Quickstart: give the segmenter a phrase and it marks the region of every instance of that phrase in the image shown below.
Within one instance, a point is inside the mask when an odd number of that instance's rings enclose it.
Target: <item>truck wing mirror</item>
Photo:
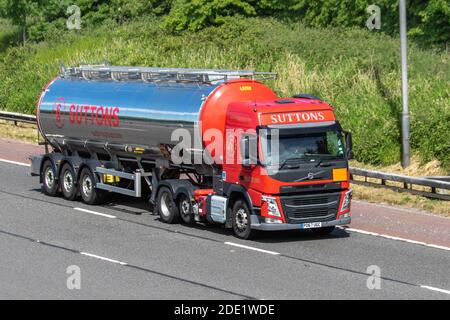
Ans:
[[[245,167],[249,167],[253,165],[257,164],[257,136],[253,134],[243,135],[240,141],[240,152],[242,164]]]
[[[353,149],[352,135],[351,132],[344,132],[345,136],[346,146],[346,151],[347,159],[352,160],[354,156],[353,152],[352,148]]]

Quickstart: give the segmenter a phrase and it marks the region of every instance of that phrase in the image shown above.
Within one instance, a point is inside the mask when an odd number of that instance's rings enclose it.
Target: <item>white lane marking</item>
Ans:
[[[112,259],[105,257],[100,256],[93,254],[85,252],[80,252],[81,255],[83,255],[94,258],[105,261],[117,264],[124,265],[128,265],[127,263]]]
[[[432,244],[427,243],[419,241],[408,239],[382,234],[367,231],[358,229],[339,227],[347,231],[353,232],[380,237],[381,237],[397,241],[400,241],[415,244],[433,248],[438,249],[450,251],[450,247],[448,247]]]
[[[98,212],[85,209],[77,207],[75,207],[74,210],[75,210],[91,214],[101,216],[108,218],[114,219],[117,217],[112,215],[100,213]]]
[[[30,167],[31,165],[26,163],[18,162],[10,160],[4,159],[0,159],[0,162],[4,162],[6,163],[18,165],[23,166]]]
[[[421,285],[420,286],[420,287],[426,289],[439,292],[442,293],[449,294],[450,296],[450,290],[446,290],[442,289],[429,286]]]
[[[449,251],[450,249],[450,248],[443,246],[431,244],[426,245],[429,247],[440,249]]]
[[[224,242],[224,244],[233,246],[242,248],[251,250],[256,251],[273,255],[279,255],[280,253],[257,248],[244,245],[231,242]]]

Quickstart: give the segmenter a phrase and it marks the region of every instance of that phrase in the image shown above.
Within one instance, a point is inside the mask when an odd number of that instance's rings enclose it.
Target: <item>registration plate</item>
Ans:
[[[299,226],[301,227],[299,228],[304,229],[318,228],[322,227],[322,222],[314,222],[310,223],[304,223]]]

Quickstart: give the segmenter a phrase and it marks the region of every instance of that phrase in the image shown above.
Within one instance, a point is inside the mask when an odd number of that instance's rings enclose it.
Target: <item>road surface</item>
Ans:
[[[267,233],[252,242],[235,239],[230,232],[218,226],[202,226],[167,225],[145,210],[141,203],[134,203],[132,199],[116,197],[106,206],[87,206],[78,201],[72,202],[43,195],[37,178],[29,177],[29,167],[0,161],[0,299],[113,299],[117,298],[154,299],[450,299],[450,251],[445,247],[404,241],[377,235],[339,229],[325,237],[314,236],[307,231]],[[67,285],[71,275],[67,271],[72,265],[80,271],[80,289],[69,289]],[[379,270],[381,278],[367,274]],[[389,207],[378,207],[382,210],[393,212]],[[445,226],[448,219],[441,218]]]

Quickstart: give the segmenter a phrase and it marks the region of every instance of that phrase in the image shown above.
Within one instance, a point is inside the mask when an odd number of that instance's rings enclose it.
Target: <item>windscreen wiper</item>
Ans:
[[[337,158],[337,156],[332,154],[316,154],[306,153],[303,155],[308,156],[323,156],[333,158]]]
[[[327,161],[333,158],[337,159],[339,158],[335,155],[329,154],[313,154],[307,153],[303,155],[311,157],[317,156],[320,157],[326,157],[330,159],[326,159]],[[323,164],[323,163],[325,159],[319,159],[319,161],[315,166],[315,167],[319,167],[319,166],[323,167],[327,166],[326,167],[333,165],[331,164]]]
[[[281,170],[288,162],[297,161],[304,160],[304,157],[291,157],[293,158],[289,158],[285,160],[284,161],[279,168]]]

